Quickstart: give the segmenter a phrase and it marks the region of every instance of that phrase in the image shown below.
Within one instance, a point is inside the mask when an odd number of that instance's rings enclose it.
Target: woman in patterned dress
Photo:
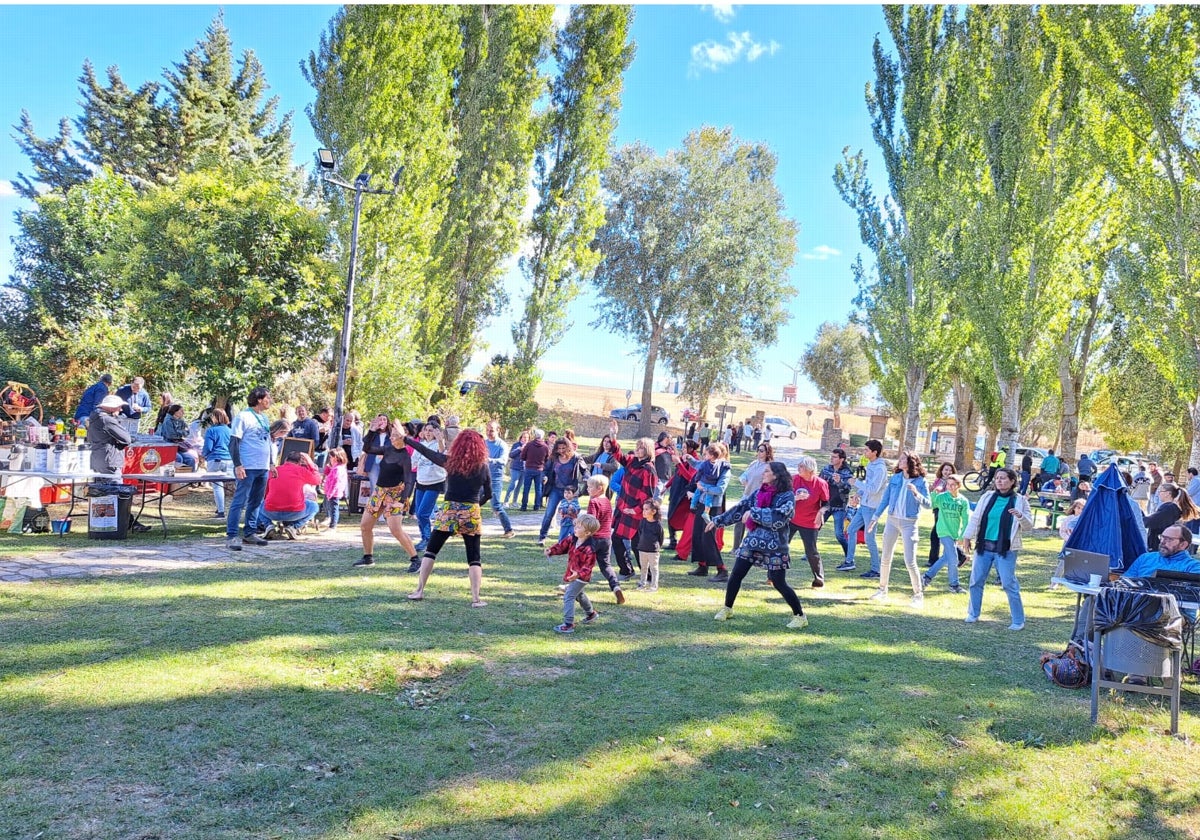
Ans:
[[[486,445],[481,435],[472,428],[459,432],[446,454],[430,449],[412,437],[405,437],[405,443],[447,471],[446,489],[432,522],[431,535],[422,560],[417,589],[408,595],[409,600],[419,601],[424,598],[425,585],[432,571],[438,552],[450,537],[456,534],[462,537],[467,557],[472,607],[482,607],[486,605],[480,598],[482,572],[480,546],[482,527],[481,505],[491,499],[491,478]]]
[[[765,569],[769,580],[791,608],[793,616],[787,627],[800,630],[809,625],[799,599],[786,580],[786,571],[790,565],[788,545],[789,526],[794,510],[794,497],[791,478],[784,463],[772,461],[764,482],[753,498],[745,498],[728,511],[712,519],[707,526],[708,530],[729,525],[740,518],[747,524],[747,532],[735,554],[735,562],[726,586],[724,607],[713,617],[721,622],[731,617],[734,604],[744,577],[754,565]]]

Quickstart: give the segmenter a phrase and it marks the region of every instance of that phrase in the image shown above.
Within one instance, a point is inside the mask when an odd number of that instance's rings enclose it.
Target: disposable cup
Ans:
[[[1089,580],[1090,586],[1094,587],[1098,587],[1101,582],[1101,574],[1091,574]]]

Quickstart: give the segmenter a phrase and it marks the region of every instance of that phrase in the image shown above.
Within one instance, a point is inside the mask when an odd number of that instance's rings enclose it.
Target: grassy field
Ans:
[[[462,548],[447,547],[421,604],[404,599],[414,582],[393,555],[372,570],[348,569],[353,553],[255,560],[185,572],[0,587],[0,796],[0,838],[576,838],[819,838],[1200,837],[1197,683],[1186,684],[1180,737],[1166,736],[1167,713],[1157,702],[1133,696],[1103,700],[1100,726],[1089,724],[1087,693],[1054,688],[1037,667],[1038,652],[1065,646],[1074,598],[1045,588],[1060,540],[1041,530],[1018,567],[1030,622],[1024,632],[1010,634],[1004,594],[989,586],[980,624],[964,625],[965,597],[946,593],[944,576],[930,590],[924,612],[909,610],[900,560],[889,605],[867,602],[873,583],[831,571],[826,589],[814,592],[802,559],[791,576],[813,623],[802,633],[785,629],[789,612],[759,572],[751,572],[729,623],[713,622],[722,590],[684,575],[690,566],[664,559],[663,588],[617,607],[602,585],[590,587],[602,618],[569,637],[559,637],[561,563],[548,563],[528,532],[514,541],[485,540],[484,610],[470,609]],[[822,548],[830,570],[840,552],[826,528]]]

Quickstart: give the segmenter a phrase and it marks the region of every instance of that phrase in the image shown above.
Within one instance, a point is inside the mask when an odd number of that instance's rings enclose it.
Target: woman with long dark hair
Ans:
[[[904,562],[908,570],[913,593],[911,603],[914,608],[922,608],[924,603],[921,575],[916,564],[916,550],[919,540],[917,532],[917,520],[921,507],[930,507],[929,494],[925,479],[925,470],[920,457],[901,451],[895,471],[871,520],[867,525],[868,531],[873,531],[880,515],[886,512],[888,518],[884,529],[879,588],[871,597],[872,600],[887,600],[890,574],[897,540],[902,540]]]
[[[482,575],[480,543],[482,532],[481,505],[490,500],[492,483],[488,463],[488,452],[482,436],[473,429],[465,429],[458,434],[446,454],[430,449],[414,438],[406,435],[405,442],[417,452],[446,470],[446,489],[432,524],[432,532],[421,563],[417,589],[407,597],[415,601],[423,600],[425,587],[439,552],[448,539],[455,534],[462,537],[467,557],[472,608],[487,605],[479,598]]]
[[[747,532],[735,555],[734,566],[725,589],[724,605],[714,617],[719,622],[730,618],[743,579],[752,567],[759,566],[766,571],[768,579],[792,609],[793,617],[787,627],[801,630],[809,624],[798,596],[786,580],[786,572],[790,565],[788,545],[789,526],[794,512],[794,497],[791,477],[785,465],[778,461],[770,463],[766,479],[752,497],[743,498],[737,505],[708,522],[705,527],[708,532],[741,519],[747,526]]]
[[[1142,517],[1147,531],[1147,546],[1150,551],[1157,551],[1162,532],[1168,527],[1182,521],[1187,522],[1200,516],[1195,505],[1184,489],[1175,484],[1164,482],[1158,489],[1159,506],[1153,513]]]
[[[381,442],[375,434],[368,437],[365,450],[377,457],[378,477],[368,503],[361,516],[360,529],[363,548],[363,557],[352,565],[359,567],[373,566],[374,529],[379,517],[384,518],[390,532],[403,548],[409,559],[408,572],[416,572],[421,566],[412,540],[403,529],[402,518],[408,508],[415,477],[410,454],[404,443],[405,435],[413,433],[416,429],[410,424],[402,424],[397,420],[391,423],[386,439]]]
[[[994,489],[984,493],[976,504],[964,535],[965,545],[968,551],[974,542],[975,552],[970,575],[968,612],[965,619],[966,623],[977,623],[980,617],[984,586],[992,566],[996,567],[1009,604],[1011,620],[1009,630],[1018,631],[1025,627],[1025,615],[1016,573],[1018,551],[1022,545],[1021,533],[1033,530],[1033,516],[1026,497],[1016,493],[1018,479],[1014,470],[999,467],[994,476]]]

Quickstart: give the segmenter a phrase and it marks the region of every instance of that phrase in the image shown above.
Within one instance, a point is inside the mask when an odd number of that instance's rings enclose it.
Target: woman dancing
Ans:
[[[429,460],[445,468],[447,476],[445,493],[432,522],[432,531],[421,563],[417,589],[408,595],[409,600],[423,600],[425,587],[439,552],[448,539],[455,533],[462,537],[467,557],[472,608],[487,605],[479,598],[482,575],[480,544],[482,531],[481,505],[490,500],[492,483],[488,463],[488,452],[482,436],[472,428],[459,432],[446,455],[431,449],[414,438],[405,436],[405,443]]]

